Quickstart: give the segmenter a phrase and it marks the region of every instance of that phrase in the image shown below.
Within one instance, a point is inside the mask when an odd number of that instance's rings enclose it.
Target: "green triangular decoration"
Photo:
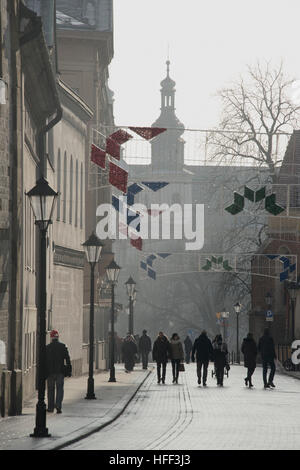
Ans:
[[[235,204],[233,204],[224,209],[228,212],[233,215],[235,215],[242,211],[242,209],[238,206]]]
[[[233,269],[230,265],[229,267],[229,263],[228,260],[225,260],[223,264],[223,268],[227,271],[231,271]]]
[[[207,259],[206,262],[207,260],[207,264],[200,269],[205,270],[207,271],[210,270],[212,265],[211,261]]]
[[[238,193],[236,192],[234,192],[234,204],[241,208],[242,210],[244,207],[244,197]]]
[[[265,198],[266,196],[266,187],[262,187],[262,188],[255,192],[255,202],[259,202]]]
[[[246,186],[245,185],[244,193],[244,197],[253,202],[254,202],[255,198],[255,194],[253,190],[252,190]]]
[[[282,207],[277,204],[276,203],[276,196],[275,194],[271,194],[271,195],[266,197],[265,202],[265,209],[270,213],[275,216],[279,214],[285,210],[286,209]]]

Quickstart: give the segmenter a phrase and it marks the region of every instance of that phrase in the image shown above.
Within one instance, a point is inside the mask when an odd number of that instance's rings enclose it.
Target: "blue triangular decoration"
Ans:
[[[148,268],[148,276],[153,279],[156,280],[156,272],[150,268]]]
[[[171,253],[157,253],[158,256],[164,259],[171,255]]]
[[[142,182],[142,184],[146,186],[153,191],[155,191],[155,192],[161,189],[169,184],[168,182]]]
[[[290,265],[289,268],[290,272],[291,272],[295,271],[296,267],[296,264],[292,264],[294,265]]]
[[[127,198],[127,204],[128,206],[132,206],[134,203],[134,194],[129,192],[128,192],[126,196]]]
[[[153,262],[156,258],[157,257],[153,254],[151,255],[147,258],[147,264],[152,267],[152,264]]]
[[[127,192],[132,194],[135,195],[144,190],[143,189],[140,185],[136,184],[138,183],[134,183],[127,188]]]
[[[120,205],[121,201],[116,196],[112,195],[112,204],[114,208],[118,211],[120,211]]]
[[[277,258],[279,255],[266,255],[268,258],[272,260]]]
[[[146,263],[142,261],[141,263],[140,261],[140,267],[145,270],[147,271],[147,264]]]
[[[280,274],[280,282],[284,281],[284,280],[288,279],[288,271],[288,270],[281,273]]]
[[[283,257],[283,256],[279,258],[280,260],[281,261],[282,261],[284,265],[284,269],[287,269],[288,268],[290,264],[290,260],[286,257]]]

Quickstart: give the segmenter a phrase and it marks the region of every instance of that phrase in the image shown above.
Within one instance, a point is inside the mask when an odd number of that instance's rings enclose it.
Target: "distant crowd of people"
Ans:
[[[207,383],[208,367],[210,361],[214,362],[214,368],[213,373],[216,377],[217,385],[223,387],[224,375],[230,368],[228,357],[228,349],[227,345],[223,340],[222,335],[218,334],[212,341],[207,337],[207,333],[204,329],[199,336],[193,343],[190,336],[186,336],[183,345],[178,334],[174,333],[170,340],[163,332],[159,332],[158,336],[154,342],[152,350],[151,345],[151,340],[145,329],[142,336],[138,340],[131,335],[127,335],[122,342],[122,360],[125,365],[125,370],[128,372],[132,371],[135,363],[139,360],[137,355],[141,355],[143,369],[147,369],[149,353],[152,351],[152,359],[157,363],[157,382],[164,384],[166,377],[166,370],[169,359],[172,366],[173,383],[178,383],[179,373],[180,369],[184,367],[184,360],[187,364],[192,361],[197,363],[197,375],[198,385],[202,384],[205,387]],[[248,333],[247,337],[243,340],[241,351],[244,357],[244,365],[247,370],[247,375],[244,380],[247,387],[253,388],[252,377],[256,367],[258,353],[261,356],[264,388],[274,388],[274,377],[276,369],[275,362],[276,356],[274,342],[267,328],[257,345],[252,334]],[[271,369],[268,376],[268,369]]]
[[[191,361],[197,363],[197,374],[198,384],[205,387],[207,383],[208,367],[210,361],[214,362],[214,372],[218,386],[223,387],[224,373],[230,369],[227,346],[220,333],[212,341],[208,338],[207,333],[204,329],[194,343],[188,335],[185,339],[183,345],[178,334],[174,333],[170,340],[161,330],[152,346],[151,338],[147,335],[147,331],[143,330],[142,336],[128,334],[122,339],[115,333],[115,353],[116,361],[124,364],[125,372],[129,373],[133,370],[136,363],[142,362],[143,370],[148,368],[149,354],[152,350],[152,358],[157,364],[157,383],[165,384],[167,364],[170,359],[172,367],[173,384],[177,384],[180,370],[184,370],[184,360],[187,364]],[[59,341],[59,332],[55,330],[50,332],[51,342],[46,348],[46,370],[48,398],[48,412],[52,412],[56,409],[57,413],[61,413],[64,390],[64,378],[72,375],[72,368],[67,346]],[[258,352],[261,356],[264,388],[271,388],[276,387],[273,382],[276,369],[275,362],[276,356],[274,342],[267,328],[257,344],[250,332],[243,341],[241,349],[244,356],[244,365],[247,369],[247,375],[245,379],[245,386],[253,388],[252,377],[256,367]],[[268,368],[270,370],[268,377]]]

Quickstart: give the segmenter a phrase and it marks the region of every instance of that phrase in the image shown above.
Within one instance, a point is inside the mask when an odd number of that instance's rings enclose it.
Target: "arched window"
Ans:
[[[75,180],[75,227],[77,227],[78,223],[78,189],[79,191],[78,184],[78,161],[76,158],[76,163]]]
[[[61,220],[60,219],[61,200],[61,157],[60,150],[59,148],[58,152],[56,169],[57,173],[57,190],[58,194],[57,203],[57,221]]]
[[[67,156],[65,151],[64,158],[64,163],[63,186],[63,222],[66,222],[66,211],[67,193]]]
[[[81,163],[80,180],[80,227],[82,230],[83,226],[83,183],[84,185],[83,178],[83,163]]]
[[[72,220],[73,202],[73,158],[71,154],[70,165],[70,189],[69,194],[70,198],[69,209],[69,223],[72,224]]]

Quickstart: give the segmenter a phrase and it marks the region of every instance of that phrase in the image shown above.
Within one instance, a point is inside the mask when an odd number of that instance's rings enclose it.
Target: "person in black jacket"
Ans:
[[[257,349],[256,343],[253,338],[253,335],[249,332],[246,338],[244,338],[242,345],[241,350],[244,356],[244,365],[247,369],[247,376],[245,379],[245,385],[248,386],[249,384],[249,388],[253,387],[252,380],[252,376],[256,367],[256,363]]]
[[[225,342],[223,342],[222,335],[218,334],[212,343],[213,348],[214,352],[214,364],[217,381],[217,385],[218,385],[223,388],[224,369],[225,367],[229,369],[228,358],[227,360],[228,355],[228,351],[227,346]]]
[[[264,388],[275,387],[273,381],[276,369],[274,360],[276,357],[275,348],[273,339],[270,335],[267,327],[264,331],[264,335],[259,339],[258,349],[261,355],[263,368],[263,374]],[[267,376],[268,366],[270,366],[270,373],[267,381]]]
[[[153,359],[157,364],[157,371],[158,385],[162,381],[163,385],[165,383],[166,369],[167,362],[170,355],[170,344],[168,339],[163,332],[159,332],[159,334],[153,345],[153,352],[152,350]],[[161,365],[162,367],[162,376],[161,373]]]
[[[139,340],[139,350],[141,354],[142,360],[143,369],[147,369],[148,365],[148,357],[149,353],[151,350],[151,340],[149,336],[147,335],[147,331],[143,329],[143,333]]]
[[[48,412],[53,412],[55,407],[58,413],[62,413],[62,404],[64,393],[64,376],[72,376],[72,368],[68,350],[65,344],[59,342],[59,332],[53,329],[50,334],[51,343],[46,346],[47,387],[48,403]],[[55,387],[56,389],[56,400],[55,397]]]
[[[191,354],[193,346],[192,340],[191,339],[189,335],[187,335],[184,341],[185,351],[185,359],[187,364],[191,363],[190,362]]]
[[[138,351],[136,343],[133,336],[128,333],[122,344],[122,353],[124,361],[125,371],[125,372],[129,373],[130,372],[134,369],[135,362],[135,358]]]
[[[206,386],[207,376],[207,372],[208,368],[209,360],[213,358],[213,348],[211,342],[207,336],[206,330],[203,330],[199,337],[195,340],[192,351],[192,361],[195,362],[195,351],[196,353],[198,384],[201,384],[201,378],[202,366],[203,368],[203,386]]]

